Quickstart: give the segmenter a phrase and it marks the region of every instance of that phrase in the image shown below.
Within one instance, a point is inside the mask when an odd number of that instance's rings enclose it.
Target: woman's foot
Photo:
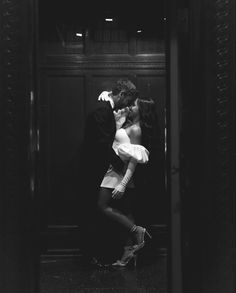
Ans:
[[[133,245],[135,246],[127,246],[124,248],[124,252],[120,260],[117,260],[114,264],[113,262],[112,266],[123,267],[127,266],[126,265],[132,261],[133,261],[135,268],[136,266],[137,255],[135,254],[137,247],[137,245]]]
[[[131,231],[133,233],[134,233],[135,240],[136,244],[135,247],[136,245],[135,251],[137,251],[142,248],[144,247],[145,243],[145,233],[149,236],[150,240],[152,238],[150,234],[147,232],[146,228],[144,228],[140,226],[134,226]]]

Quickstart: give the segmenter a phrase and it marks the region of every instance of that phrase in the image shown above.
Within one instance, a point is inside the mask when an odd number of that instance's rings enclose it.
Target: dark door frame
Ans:
[[[187,158],[191,162],[200,163],[190,158],[199,151],[202,141],[205,145],[200,150],[204,155],[206,168],[202,168],[201,164],[191,165],[184,177],[190,179],[183,197],[183,186],[180,176],[184,171],[180,166],[179,146],[180,120],[184,118],[180,114],[179,102],[183,94],[179,79],[182,74],[179,53],[179,38],[176,38],[177,12],[177,0],[169,0],[171,14],[169,18],[170,23],[169,64],[169,76],[168,91],[170,111],[168,118],[170,127],[168,137],[169,141],[168,172],[170,204],[170,239],[169,276],[171,293],[191,292],[222,292],[222,288],[228,293],[235,292],[235,116],[235,0],[189,0],[182,3],[187,4],[191,18],[190,32],[184,44],[191,54],[190,65],[187,71],[191,76],[191,86],[187,93],[192,101],[201,101],[203,109],[203,128],[197,124],[198,138],[203,139],[195,145],[191,142],[192,149],[187,151]],[[2,291],[8,293],[38,292],[39,264],[39,257],[37,249],[38,234],[37,219],[37,194],[32,183],[32,155],[37,157],[35,136],[31,137],[30,124],[31,93],[36,88],[32,81],[32,54],[34,47],[35,0],[0,0],[0,29],[1,33],[0,50],[0,70],[1,118],[0,131],[1,135],[0,156],[1,161],[0,168],[0,200],[1,216],[0,237],[1,268],[0,278]],[[194,206],[198,209],[192,209],[186,216],[186,210]],[[199,183],[203,192],[199,194]],[[196,180],[200,177],[204,182]],[[205,125],[207,131],[203,132]],[[203,67],[199,66],[199,61]],[[193,202],[186,199],[190,198]]]
[[[179,156],[180,150],[180,106],[181,93],[179,81],[179,47],[177,29],[177,0],[171,0],[167,2],[167,24],[166,43],[167,47],[166,54],[167,89],[167,98],[166,96],[167,103],[166,107],[167,111],[166,115],[167,119],[167,156],[166,160],[167,168],[167,192],[169,199],[169,236],[168,259],[168,276],[169,292],[182,293],[182,271],[181,248],[181,221],[180,198],[180,160]]]
[[[5,292],[30,292],[34,293],[38,291],[39,255],[38,246],[39,218],[38,210],[37,175],[37,165],[39,145],[37,118],[37,44],[37,0],[10,1],[0,0],[1,26],[3,38],[1,49],[1,75],[2,79],[1,90],[4,101],[4,106],[1,117],[5,117],[4,122],[1,126],[1,131],[5,145],[1,149],[1,158],[5,164],[1,165],[2,182],[1,189],[3,196],[1,206],[6,207],[6,202],[11,198],[11,205],[7,207],[7,212],[3,213],[3,222],[10,223],[12,230],[8,230],[9,226],[4,226],[1,230],[1,239],[5,239],[1,243],[1,252],[6,253],[5,248],[9,247],[0,268],[5,272],[1,276]],[[172,72],[169,85],[172,89],[169,98],[174,100],[169,105],[174,112],[171,116],[171,127],[176,127],[169,135],[169,141],[175,139],[174,134],[178,134],[178,114],[175,107],[178,97],[175,93],[176,86],[178,87],[176,66],[178,58],[175,43],[171,41],[170,48],[170,63]],[[174,242],[170,247],[171,251],[175,248],[170,259],[170,283],[174,282],[171,287],[175,290],[180,286],[178,273],[177,279],[175,274],[177,270],[181,273],[180,262],[178,264],[180,239],[179,234],[179,213],[170,221],[173,225],[171,229]],[[178,169],[178,140],[176,140],[174,148],[169,153],[169,164],[167,168]],[[175,185],[170,191],[175,191],[173,203],[171,203],[170,214],[179,197],[178,186],[178,173],[176,173],[169,177],[169,183]],[[10,243],[11,239],[6,237],[10,231],[14,234],[15,244]],[[12,214],[17,214],[17,221],[13,220]],[[17,271],[17,267],[23,267],[26,269]],[[9,163],[11,168],[4,169]],[[26,230],[26,234],[21,234],[22,230]],[[16,245],[20,241],[20,248]],[[13,258],[13,262],[8,261]]]

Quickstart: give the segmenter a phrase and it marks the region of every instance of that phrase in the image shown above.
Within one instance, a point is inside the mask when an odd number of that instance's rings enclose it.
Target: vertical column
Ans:
[[[186,2],[189,8],[189,33],[179,39],[185,52],[180,57],[180,74],[183,91],[182,98],[182,110],[181,154],[183,158],[180,169],[181,177],[181,205],[183,244],[183,284],[184,292],[214,292],[218,293],[224,292],[231,293],[235,291],[235,160],[235,11],[235,4],[233,0],[204,0],[200,1],[190,0]],[[187,62],[188,66],[182,66]]]
[[[235,292],[235,181],[235,72],[235,1],[231,0],[209,0],[206,6],[205,12],[206,24],[206,78],[207,82],[206,86],[206,149],[207,155],[205,169],[206,182],[209,212],[207,225],[208,239],[206,249],[206,256],[203,264],[204,278],[204,292],[214,291],[231,293]]]
[[[30,142],[30,117],[29,113],[30,103],[31,79],[30,80],[31,68],[31,32],[30,28],[32,24],[30,17],[31,13],[30,8],[30,0],[0,0],[0,30],[1,34],[0,51],[0,76],[1,80],[0,87],[1,118],[0,129],[1,142],[0,157],[0,224],[0,270],[1,285],[0,291],[6,293],[17,293],[36,292],[36,279],[37,262],[35,259],[34,247],[35,243],[34,193],[30,181],[30,156],[29,152]]]
[[[181,248],[181,221],[180,198],[180,179],[179,168],[180,160],[179,156],[180,146],[180,104],[179,69],[179,48],[177,28],[177,2],[173,0],[168,2],[169,5],[167,7],[168,11],[167,20],[168,31],[167,40],[167,50],[166,54],[167,58],[167,158],[168,170],[167,187],[170,198],[169,216],[170,238],[170,242],[168,254],[169,254],[169,291],[172,293],[182,293],[182,271]]]

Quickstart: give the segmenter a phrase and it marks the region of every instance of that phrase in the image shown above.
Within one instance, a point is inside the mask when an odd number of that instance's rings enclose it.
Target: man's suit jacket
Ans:
[[[90,185],[88,189],[94,190],[98,190],[101,182],[110,164],[112,164],[117,170],[121,170],[123,166],[123,162],[121,160],[116,154],[112,148],[112,145],[115,137],[116,129],[116,124],[113,112],[111,105],[108,101],[97,101],[93,108],[87,116],[86,123],[85,121],[84,138],[81,154],[81,162],[82,172],[83,172],[82,176],[86,182]]]

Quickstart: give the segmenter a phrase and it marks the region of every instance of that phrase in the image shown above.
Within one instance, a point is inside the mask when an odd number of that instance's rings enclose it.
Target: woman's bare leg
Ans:
[[[106,188],[102,188],[104,187],[100,188],[100,189],[98,201],[98,208],[103,214],[116,222],[121,224],[122,225],[129,231],[131,231],[134,226],[134,224],[132,220],[124,214],[108,205],[110,200],[111,200],[112,196],[112,190],[114,189]]]

